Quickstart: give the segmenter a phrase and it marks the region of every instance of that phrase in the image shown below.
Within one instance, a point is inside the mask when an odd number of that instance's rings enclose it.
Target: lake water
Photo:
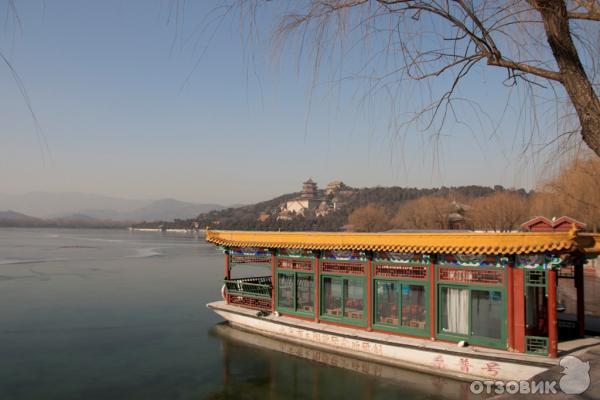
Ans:
[[[467,384],[313,350],[239,331],[221,323],[220,318],[204,306],[219,297],[223,268],[223,254],[197,237],[112,230],[0,229],[0,399],[278,399],[282,398],[341,399],[465,399],[470,397]]]

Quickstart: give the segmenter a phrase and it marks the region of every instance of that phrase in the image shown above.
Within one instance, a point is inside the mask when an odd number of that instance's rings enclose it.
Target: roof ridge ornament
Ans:
[[[571,228],[568,232],[568,236],[569,240],[574,240],[577,238],[578,234],[578,229],[576,224],[574,223],[573,222]]]

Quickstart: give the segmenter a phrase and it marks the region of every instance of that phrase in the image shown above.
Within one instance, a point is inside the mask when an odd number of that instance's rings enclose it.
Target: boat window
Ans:
[[[426,324],[427,311],[426,302],[426,295],[424,286],[420,285],[402,284],[401,289],[401,303],[402,307],[401,312],[401,325],[404,326],[414,328],[424,329]]]
[[[348,318],[355,319],[363,319],[363,311],[364,307],[363,302],[363,281],[344,279],[344,316]]]
[[[296,296],[296,307],[298,311],[305,311],[312,312],[314,309],[314,279],[312,275],[297,275],[296,285],[297,289]]]
[[[473,289],[471,292],[471,334],[477,336],[499,339],[501,338],[501,319],[503,303],[502,302],[502,293],[498,291],[480,290]]]
[[[376,283],[376,297],[377,295],[376,303],[377,307],[376,312],[376,322],[385,324],[398,325],[398,307],[397,284],[393,282],[377,280]]]
[[[287,308],[294,309],[294,275],[292,274],[278,273],[278,306],[283,308]]]
[[[545,337],[548,335],[547,314],[547,299],[545,295],[545,287],[541,286],[527,286],[525,291],[526,297],[525,304],[526,336],[534,336]]]
[[[441,328],[443,332],[464,335],[468,334],[469,293],[468,289],[451,287],[441,287]]]
[[[332,316],[341,316],[342,312],[342,280],[338,278],[326,277],[323,280],[323,302],[324,314]]]

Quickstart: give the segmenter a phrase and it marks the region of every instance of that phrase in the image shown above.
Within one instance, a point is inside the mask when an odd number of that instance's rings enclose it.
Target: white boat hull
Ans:
[[[460,349],[450,344],[428,343],[426,339],[403,338],[398,336],[315,323],[288,317],[279,317],[272,315],[265,317],[257,317],[256,311],[230,305],[220,301],[207,305],[231,324],[262,335],[303,345],[408,369],[466,380],[493,380],[512,381],[528,380],[550,368],[557,361],[546,359],[534,360],[541,357],[523,356],[507,352],[493,351],[480,351],[476,348]]]

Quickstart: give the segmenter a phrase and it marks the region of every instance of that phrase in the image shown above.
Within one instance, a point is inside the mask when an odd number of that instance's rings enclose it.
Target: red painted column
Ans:
[[[513,268],[513,305],[514,303],[513,312],[513,316],[514,320],[513,325],[513,341],[515,350],[519,352],[525,352],[525,300],[524,277],[524,270],[521,268]]]
[[[557,306],[557,289],[556,285],[557,281],[557,275],[556,270],[549,270],[547,274],[548,278],[547,286],[548,294],[547,301],[548,299],[548,327],[549,347],[548,352],[550,357],[556,358],[558,353],[558,330],[556,304]]]
[[[583,262],[579,262],[574,266],[575,272],[575,281],[577,296],[577,310],[578,336],[583,338],[585,335],[585,311],[584,288],[584,270]]]
[[[429,332],[431,340],[435,340],[436,324],[436,286],[435,282],[436,274],[435,261],[433,256],[431,255],[430,266],[428,270],[429,282]]]
[[[271,250],[271,275],[272,281],[271,279],[272,284],[271,295],[271,309],[273,313],[275,310],[275,298],[276,278],[275,273],[277,260],[276,255],[276,250]]]
[[[515,346],[514,337],[514,326],[515,322],[514,313],[514,272],[513,274],[514,268],[513,264],[508,264],[507,269],[507,309],[507,345],[509,350],[513,351]]]
[[[315,272],[314,274],[315,278],[315,294],[314,303],[315,301],[314,307],[315,313],[314,318],[314,322],[319,323],[320,307],[321,304],[320,299],[320,294],[319,290],[320,286],[320,252],[315,253],[315,260],[314,264]]]
[[[372,318],[373,306],[372,285],[373,287],[372,280],[372,263],[373,253],[369,252],[368,256],[367,265],[367,278],[366,276],[367,282],[367,330],[370,331],[372,330]]]

